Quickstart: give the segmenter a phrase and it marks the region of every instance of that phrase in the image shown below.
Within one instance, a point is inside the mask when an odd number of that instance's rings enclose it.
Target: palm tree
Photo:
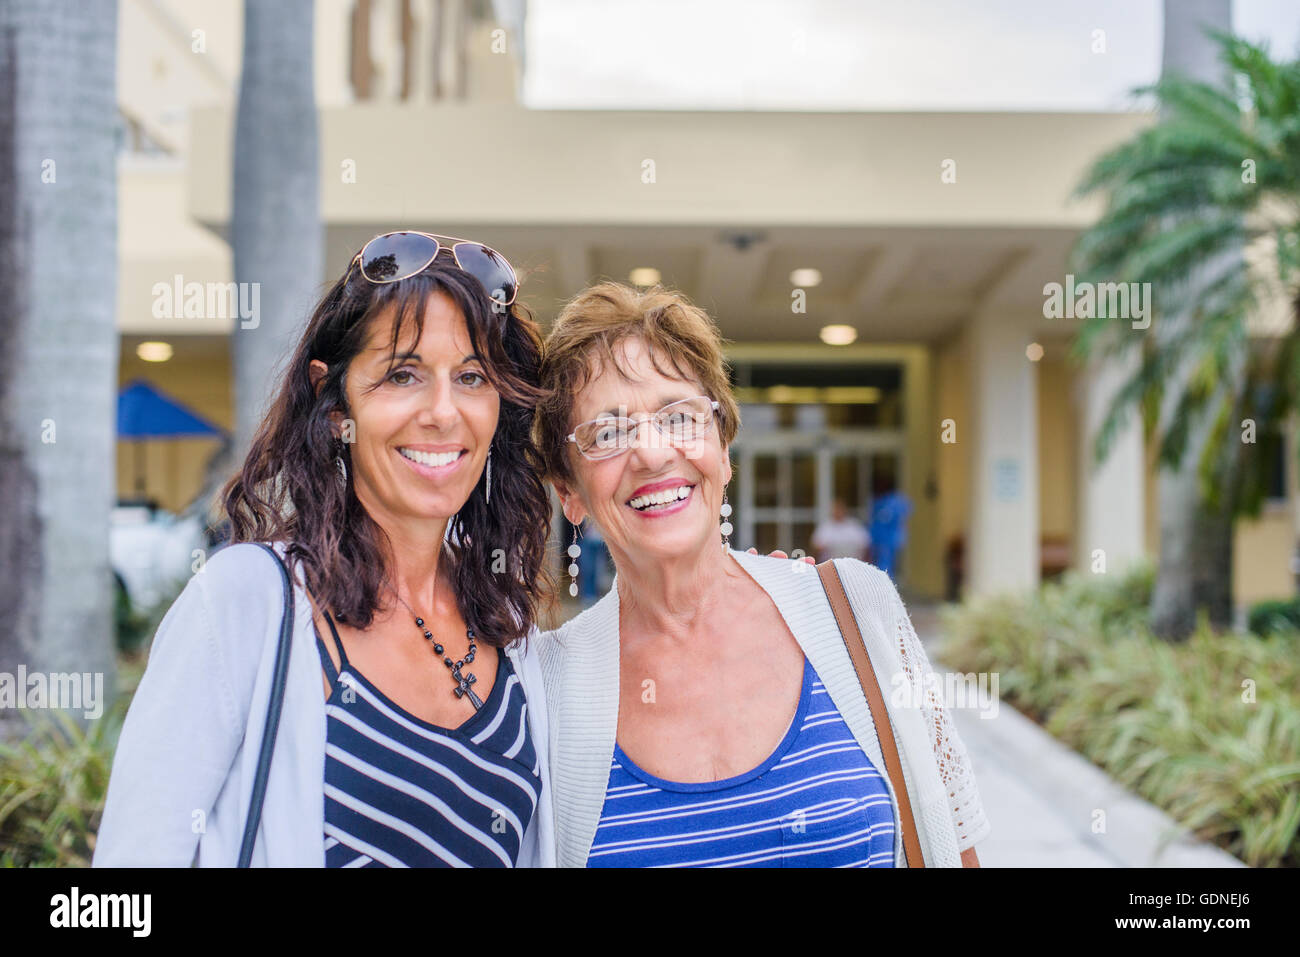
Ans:
[[[88,4],[72,0],[0,0],[0,303],[0,335],[0,569],[0,671],[12,673],[20,663],[30,671],[102,672],[104,693],[111,696],[115,685],[112,576],[108,553],[110,518],[115,492],[115,408],[119,342],[115,319],[117,268],[117,146],[116,61],[117,3],[113,0]]]
[[[233,183],[232,244],[236,282],[260,284],[260,314],[257,325],[238,323],[231,337],[237,436],[232,451],[236,461],[246,452],[272,387],[273,374],[305,320],[321,283],[323,270],[323,242],[319,203],[319,145],[313,69],[313,0],[245,0],[243,57],[236,126]]]
[[[1281,282],[1294,303],[1300,238],[1300,62],[1273,62],[1263,47],[1210,30],[1228,74],[1239,77],[1239,90],[1172,72],[1141,92],[1154,94],[1160,106],[1161,122],[1097,160],[1078,189],[1081,195],[1103,190],[1108,199],[1104,215],[1078,240],[1073,261],[1085,279],[1149,282],[1158,311],[1149,329],[1142,333],[1112,319],[1088,320],[1075,343],[1075,355],[1140,353],[1135,372],[1117,393],[1097,439],[1096,454],[1103,458],[1116,431],[1137,406],[1149,434],[1157,438],[1160,464],[1161,550],[1152,610],[1152,630],[1167,637],[1183,637],[1194,628],[1196,604],[1207,604],[1211,623],[1226,625],[1231,615],[1232,523],[1236,515],[1257,513],[1270,464],[1260,445],[1243,441],[1243,421],[1253,419],[1260,437],[1296,408],[1300,365],[1295,328],[1277,339],[1250,341],[1247,324],[1269,282]],[[1277,244],[1272,277],[1250,268],[1242,251],[1257,240]]]

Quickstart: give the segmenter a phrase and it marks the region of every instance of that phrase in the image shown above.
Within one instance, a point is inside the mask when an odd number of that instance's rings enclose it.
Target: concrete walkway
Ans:
[[[954,709],[951,713],[972,760],[980,795],[993,830],[976,848],[982,867],[1240,867],[1245,864],[1212,844],[1190,837],[1161,810],[1116,784],[1105,772],[1056,739],[1005,702],[1000,702],[994,717],[984,717],[974,708]],[[907,607],[935,671],[944,670],[935,653],[940,642],[938,606],[915,603]]]

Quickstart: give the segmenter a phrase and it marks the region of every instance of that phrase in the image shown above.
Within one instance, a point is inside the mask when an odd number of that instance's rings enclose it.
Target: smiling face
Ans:
[[[414,326],[409,324],[394,360],[392,351],[393,309],[373,320],[364,348],[350,363],[345,381],[348,404],[355,426],[355,441],[350,447],[350,470],[356,495],[369,514],[385,529],[412,529],[412,523],[431,522],[442,525],[464,505],[480,479],[498,421],[501,399],[484,374],[484,364],[474,355],[463,314],[449,297],[437,292],[426,299],[422,332],[417,341]],[[324,362],[311,362],[314,381],[326,371]],[[342,426],[342,416],[335,414],[335,425]]]
[[[654,561],[699,554],[704,547],[720,548],[719,509],[732,469],[715,419],[707,434],[687,447],[672,445],[647,421],[640,426],[626,451],[605,460],[589,461],[569,442],[568,453],[574,481],[556,483],[567,518],[576,523],[589,515],[600,527],[616,563]],[[609,414],[644,419],[669,403],[706,393],[698,380],[668,377],[655,368],[652,356],[641,339],[629,338],[616,347],[617,369],[601,361],[594,368],[594,375],[574,399],[571,424],[575,425]]]

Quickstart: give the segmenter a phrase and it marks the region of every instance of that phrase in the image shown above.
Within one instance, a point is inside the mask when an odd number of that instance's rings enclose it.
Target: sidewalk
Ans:
[[[1116,784],[1108,775],[1003,701],[992,718],[985,718],[975,709],[953,709],[953,719],[970,755],[981,798],[993,830],[976,848],[982,867],[1241,867],[1246,865],[1218,847],[1186,835],[1164,812]],[[938,606],[918,602],[907,609],[935,670],[942,668],[934,653],[939,643]],[[1099,810],[1104,813],[1104,833],[1093,833]]]

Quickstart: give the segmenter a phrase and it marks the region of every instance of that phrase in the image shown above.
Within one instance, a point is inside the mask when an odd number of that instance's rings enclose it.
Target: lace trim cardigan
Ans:
[[[926,867],[961,867],[960,853],[986,837],[990,831],[964,745],[926,676],[931,666],[892,581],[884,571],[854,559],[837,559],[836,565],[855,613],[887,705]],[[584,866],[597,828],[615,744],[619,701],[619,605],[617,576],[607,596],[556,630],[542,633],[538,649],[548,702],[556,857],[558,866]],[[876,767],[885,768],[871,713],[818,576],[810,565],[731,550],[730,554],[772,599],[856,739]],[[903,680],[920,692],[920,708],[892,693]],[[901,827],[895,830],[894,866],[905,866]],[[894,817],[898,820],[897,798],[886,775]]]

